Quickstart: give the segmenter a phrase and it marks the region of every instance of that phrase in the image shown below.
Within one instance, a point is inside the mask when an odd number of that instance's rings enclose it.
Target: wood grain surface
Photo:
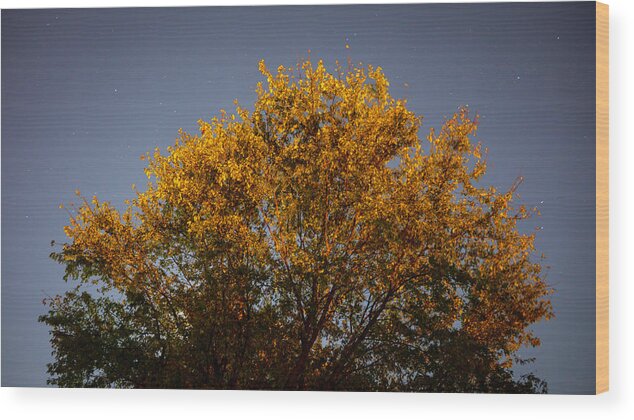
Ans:
[[[596,2],[596,9],[596,394],[609,390],[609,205],[609,82],[609,12],[608,5]]]

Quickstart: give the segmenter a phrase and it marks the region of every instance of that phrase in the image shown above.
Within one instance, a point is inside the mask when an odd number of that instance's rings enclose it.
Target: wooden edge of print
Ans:
[[[609,167],[609,20],[609,5],[596,2],[596,119],[595,123],[596,127],[596,372],[596,394],[608,391],[609,387]]]

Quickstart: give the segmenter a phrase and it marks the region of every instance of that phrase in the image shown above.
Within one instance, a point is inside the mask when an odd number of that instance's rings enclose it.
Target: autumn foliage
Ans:
[[[50,383],[62,386],[245,389],[350,390],[474,392],[544,392],[545,384],[530,374],[520,377],[512,373],[520,347],[539,345],[529,326],[552,315],[547,287],[534,260],[533,235],[520,233],[517,224],[531,213],[514,202],[515,190],[501,191],[480,184],[487,165],[481,145],[473,142],[478,122],[463,108],[422,141],[418,134],[422,119],[388,94],[388,82],[380,68],[351,66],[328,73],[323,64],[306,61],[293,68],[280,67],[273,73],[260,63],[265,82],[257,85],[257,98],[252,110],[237,106],[234,114],[223,112],[209,122],[201,121],[198,135],[181,132],[175,144],[162,153],[158,150],[146,156],[148,184],[122,211],[95,197],[69,209],[68,242],[51,256],[66,266],[66,279],[73,279],[78,287],[48,301],[49,313],[39,318],[51,328],[54,361],[49,365]]]

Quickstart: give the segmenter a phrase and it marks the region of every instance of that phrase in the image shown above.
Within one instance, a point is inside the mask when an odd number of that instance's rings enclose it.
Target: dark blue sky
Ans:
[[[132,195],[131,184],[145,184],[140,155],[157,146],[163,148],[173,142],[179,127],[194,131],[197,118],[208,119],[221,108],[231,109],[235,97],[245,106],[253,101],[255,85],[261,78],[256,67],[261,57],[272,67],[292,65],[310,49],[312,58],[322,58],[331,69],[336,58],[383,66],[394,96],[408,98],[410,109],[425,116],[422,135],[464,104],[482,115],[478,139],[489,148],[490,171],[485,182],[507,189],[520,174],[526,178],[519,191],[524,204],[538,206],[543,215],[523,225],[527,231],[538,228],[537,249],[547,255],[547,280],[556,290],[553,300],[556,319],[535,326],[543,346],[523,353],[537,358],[528,368],[548,381],[551,393],[594,393],[595,188],[594,3],[427,4],[419,5],[207,8],[2,10],[2,386],[45,386],[45,364],[51,360],[47,329],[35,321],[44,310],[41,298],[65,291],[69,286],[61,280],[63,268],[49,259],[51,240],[62,241],[66,215],[57,205],[74,200],[74,189],[120,204]]]

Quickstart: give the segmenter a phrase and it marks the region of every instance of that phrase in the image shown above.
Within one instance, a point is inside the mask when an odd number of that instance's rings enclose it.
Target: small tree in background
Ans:
[[[123,213],[94,197],[73,210],[65,232],[70,241],[51,257],[66,266],[65,278],[79,282],[75,290],[48,300],[50,311],[39,319],[51,327],[54,362],[49,365],[50,383],[61,386],[244,389],[348,390],[476,392],[544,392],[545,383],[531,375],[515,377],[512,370],[520,347],[540,344],[529,325],[552,316],[548,287],[540,277],[540,265],[532,261],[534,235],[520,234],[516,224],[530,213],[513,202],[514,188],[506,192],[477,185],[487,169],[480,144],[472,143],[478,123],[463,108],[422,142],[417,135],[422,119],[407,109],[405,101],[390,97],[387,80],[380,68],[340,67],[331,75],[320,61],[315,67],[307,60],[295,69],[280,67],[275,75],[260,63],[266,83],[259,83],[253,111],[237,106],[236,111],[199,124],[201,132],[195,136],[182,132],[173,147],[147,155],[148,189],[137,193]]]

